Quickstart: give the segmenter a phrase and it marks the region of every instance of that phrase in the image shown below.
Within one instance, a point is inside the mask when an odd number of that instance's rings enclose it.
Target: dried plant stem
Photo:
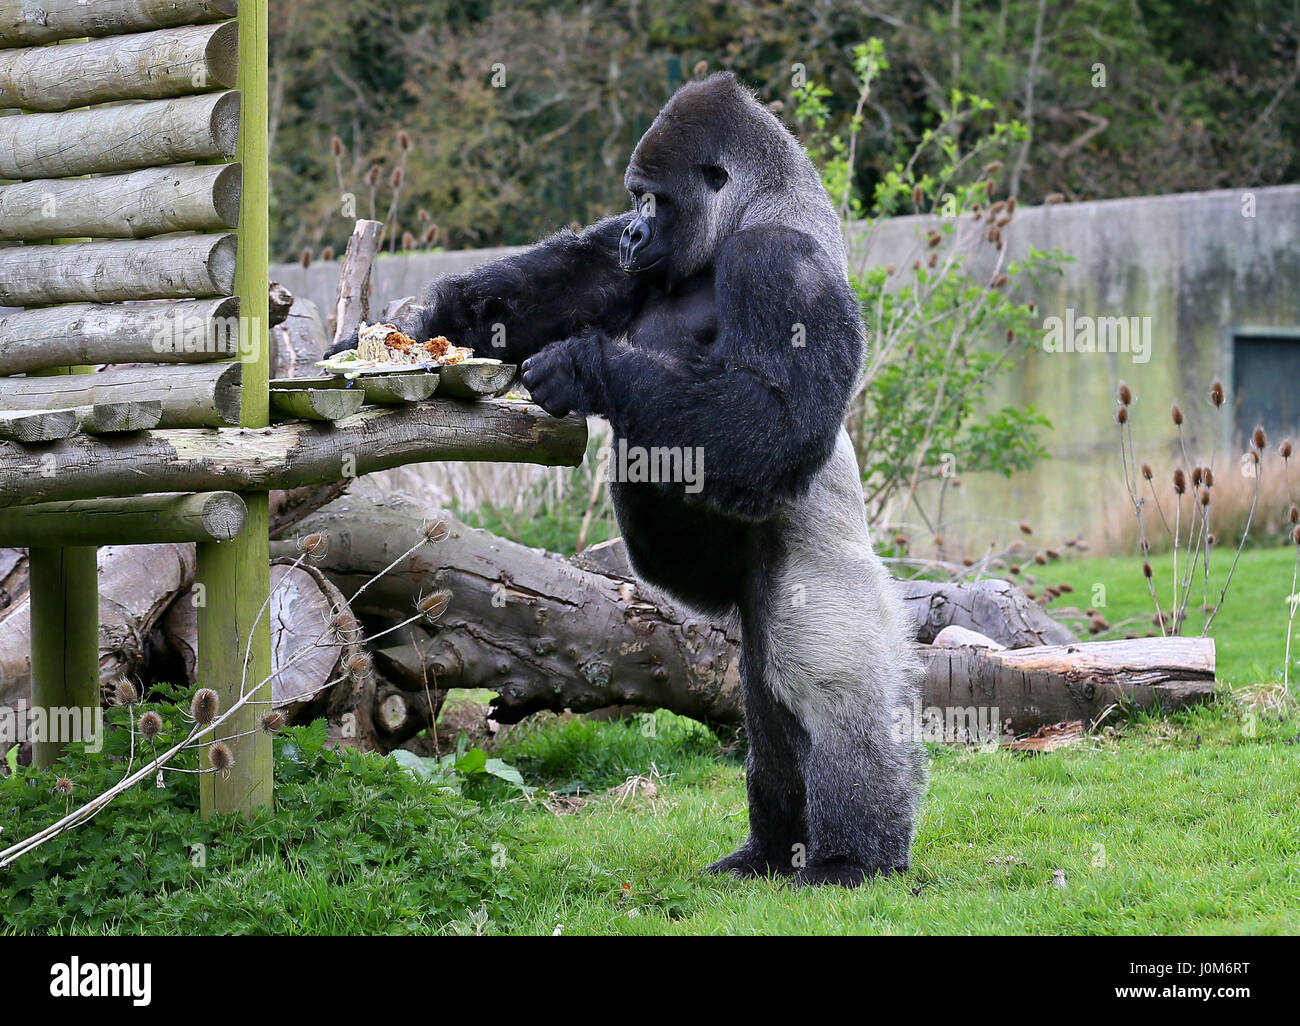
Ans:
[[[1260,491],[1263,463],[1262,458],[1256,463],[1253,495],[1246,522],[1230,568],[1224,582],[1219,599],[1213,610],[1208,617],[1203,628],[1203,635],[1207,632],[1223,603],[1242,551],[1246,542],[1256,508]],[[1208,542],[1207,545],[1207,569],[1206,580],[1208,589]]]

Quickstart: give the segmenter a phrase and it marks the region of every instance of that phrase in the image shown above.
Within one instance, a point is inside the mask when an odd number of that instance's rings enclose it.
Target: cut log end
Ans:
[[[224,88],[231,88],[236,84],[237,76],[238,41],[238,24],[234,20],[218,26],[209,39],[205,49],[205,56],[208,73],[214,85]]]
[[[211,109],[209,121],[209,131],[213,145],[218,154],[225,159],[233,159],[236,154],[242,97],[238,90],[230,90],[219,97]]]
[[[247,518],[247,506],[237,494],[225,492],[216,492],[205,495],[202,510],[203,524],[208,534],[215,540],[221,541],[234,539],[242,530]]]

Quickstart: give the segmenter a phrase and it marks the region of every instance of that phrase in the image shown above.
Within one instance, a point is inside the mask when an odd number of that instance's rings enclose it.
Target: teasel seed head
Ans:
[[[1173,474],[1173,486],[1176,494],[1181,495],[1185,493],[1186,489],[1186,475],[1182,468],[1176,468]]]
[[[312,250],[309,248],[304,248],[300,254],[299,262],[301,267],[305,269],[309,268],[311,265],[313,257]]]
[[[367,184],[372,187],[377,186],[382,175],[382,170],[379,165],[372,165],[367,172],[365,180]]]
[[[932,268],[937,267],[938,253],[933,250],[929,255],[927,261],[927,265]]]
[[[997,161],[995,160],[985,165],[983,171],[984,175],[992,175],[1001,171],[1004,165],[1001,161]]]
[[[1214,482],[1212,468],[1208,467],[1203,468],[1202,479],[1207,488],[1213,487]]]
[[[1149,463],[1143,462],[1141,466],[1141,473],[1143,478],[1148,481],[1153,480],[1153,471]]]
[[[924,189],[918,184],[916,184],[912,192],[912,200],[914,207],[920,208],[924,200]]]
[[[1293,540],[1297,546],[1300,546],[1300,526],[1296,526],[1293,530],[1292,536]]]
[[[190,711],[192,717],[201,727],[211,723],[218,713],[219,705],[219,699],[217,693],[211,688],[201,688],[193,695]]]
[[[55,788],[58,793],[66,797],[72,793],[73,787],[73,783],[71,779],[65,776],[61,776],[56,780]]]
[[[446,540],[450,532],[448,525],[444,520],[439,519],[425,522],[422,528],[422,533],[427,541],[436,543]]]
[[[1008,568],[1009,573],[1016,575],[1020,575],[1022,567],[1018,565],[1013,565]]]
[[[1130,387],[1122,381],[1118,390],[1118,400],[1122,405],[1127,406],[1131,404],[1133,396]]]
[[[1065,200],[1065,195],[1057,191],[1046,195],[1044,199],[1045,203],[1050,205],[1059,204]]]
[[[1026,535],[1032,535],[1034,531],[1028,522],[1021,521],[1018,525],[1020,532]]]
[[[311,557],[319,557],[324,555],[327,547],[328,537],[325,532],[314,532],[299,539],[298,544],[299,551]]]
[[[416,603],[417,610],[430,620],[435,620],[445,612],[450,602],[450,593],[445,591],[437,591],[419,598]]]
[[[1153,575],[1153,569],[1148,561],[1144,560],[1142,570],[1144,577],[1148,579],[1151,579]]]
[[[322,250],[320,254],[320,260],[324,262],[332,262],[335,258],[335,251],[332,246],[326,245]]]
[[[343,141],[336,135],[331,138],[331,151],[333,156],[337,158],[343,154],[344,146]]]
[[[370,675],[373,667],[370,657],[364,651],[357,651],[350,655],[345,663],[346,669],[354,679],[360,680]]]
[[[138,722],[138,728],[144,739],[152,741],[161,732],[163,724],[160,716],[157,712],[150,710],[141,715]]]
[[[422,242],[426,245],[432,245],[436,243],[440,233],[440,229],[438,223],[430,223],[423,233],[422,238]]]
[[[1048,561],[1044,552],[1035,553],[1034,562],[1039,565],[1045,565]]]
[[[702,59],[694,65],[693,72],[696,78],[703,78],[707,75],[709,66],[707,60]]]
[[[130,681],[126,679],[119,679],[115,685],[115,696],[117,704],[129,706],[136,704],[139,700],[139,694],[134,684]]]
[[[345,609],[335,610],[329,621],[329,630],[337,642],[346,642],[351,640],[360,628],[358,621],[352,613]]]
[[[401,250],[408,251],[414,250],[417,246],[417,239],[413,233],[408,230],[403,232],[401,239]]]
[[[389,178],[389,183],[392,189],[397,190],[401,188],[404,180],[404,169],[399,166],[392,168]]]
[[[1203,469],[1199,466],[1193,468],[1191,479],[1193,488],[1199,488],[1203,480]]]
[[[1252,443],[1256,449],[1261,451],[1267,446],[1267,436],[1263,426],[1257,426],[1252,435]]]
[[[1116,422],[1120,425],[1126,424],[1128,420],[1128,408],[1124,406],[1119,406],[1116,413]]]
[[[265,714],[261,720],[261,726],[264,732],[270,734],[274,734],[284,727],[286,721],[283,713],[277,710],[273,710]]]
[[[1200,503],[1203,507],[1207,507],[1210,503],[1210,493],[1208,489],[1202,488],[1199,494],[1199,499]]]
[[[1222,406],[1224,401],[1224,389],[1220,380],[1216,379],[1212,383],[1210,391],[1210,399],[1213,405],[1217,408]]]
[[[397,140],[399,148],[403,151],[410,151],[413,147],[413,143],[412,138],[407,131],[402,130],[398,132]]]
[[[1293,524],[1300,523],[1300,507],[1297,507],[1294,503],[1289,507],[1288,514],[1288,520]]]
[[[1179,406],[1176,403],[1171,406],[1171,417],[1175,426],[1181,426],[1184,421],[1184,416]]]
[[[234,764],[233,752],[225,742],[217,741],[208,748],[208,760],[213,769],[220,772],[229,770]]]
[[[1286,438],[1279,447],[1279,455],[1285,460],[1289,459],[1292,454],[1292,444],[1290,440]]]

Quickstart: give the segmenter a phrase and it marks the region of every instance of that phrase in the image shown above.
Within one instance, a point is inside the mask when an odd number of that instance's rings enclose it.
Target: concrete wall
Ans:
[[[1146,362],[1135,362],[1134,354],[1030,351],[996,391],[996,405],[1034,403],[1054,421],[1044,440],[1052,457],[1033,472],[1012,477],[969,475],[947,504],[945,536],[975,547],[1014,536],[1014,522],[1028,519],[1046,544],[1077,532],[1104,544],[1105,526],[1124,518],[1113,410],[1117,383],[1125,379],[1138,396],[1133,412],[1140,459],[1149,459],[1162,473],[1171,466],[1175,435],[1168,411],[1175,400],[1186,410],[1190,429],[1209,431],[1215,422],[1206,397],[1211,380],[1218,375],[1232,392],[1232,336],[1246,327],[1300,330],[1300,185],[1021,208],[1009,236],[1011,260],[1025,255],[1031,245],[1041,250],[1057,247],[1075,259],[1037,301],[1042,318],[1074,316],[1150,318],[1150,349]],[[420,292],[423,282],[514,250],[449,253],[379,260],[373,282],[377,304]],[[899,218],[879,228],[870,253],[872,262],[907,265],[929,218]],[[326,308],[333,301],[336,267],[279,265],[271,277]],[[1232,441],[1224,430],[1218,452]]]

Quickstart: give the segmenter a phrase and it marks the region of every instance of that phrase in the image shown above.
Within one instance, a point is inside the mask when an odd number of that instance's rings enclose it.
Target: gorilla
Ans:
[[[677,90],[635,148],[624,177],[634,208],[577,232],[564,231],[519,254],[431,283],[415,312],[398,326],[419,338],[441,334],[477,353],[522,364],[523,381],[536,403],[553,415],[599,415],[611,423],[615,451],[700,456],[702,473],[697,481],[610,477],[616,515],[634,570],[645,581],[704,614],[739,618],[750,834],[738,850],[707,867],[715,873],[792,876],[795,883],[856,885],[870,875],[907,869],[924,776],[924,757],[908,723],[921,668],[911,646],[914,628],[868,538],[860,476],[843,421],[861,370],[865,334],[848,274],[838,218],[815,167],[779,120],[730,74],[723,72]]]

